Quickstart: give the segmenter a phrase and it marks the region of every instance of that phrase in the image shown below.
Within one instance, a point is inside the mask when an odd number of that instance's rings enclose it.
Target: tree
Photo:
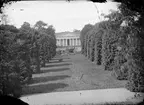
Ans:
[[[22,1],[20,0],[15,0],[17,1],[13,0],[1,0],[0,3],[0,13],[4,12],[2,10],[2,6],[3,8],[5,4],[13,4],[11,3],[18,1]]]
[[[127,24],[125,26],[125,32],[129,31],[126,38],[127,44],[126,50],[127,50],[126,54],[127,62],[125,65],[128,67],[126,67],[128,70],[128,83],[126,87],[130,90],[132,91],[139,92],[143,92],[144,90],[144,79],[143,62],[143,54],[144,39],[143,35],[144,23],[144,1],[142,0],[137,1],[135,0],[114,0],[122,3],[121,4],[119,7],[121,13],[125,19],[124,19]],[[122,48],[124,48],[123,46]]]
[[[30,81],[32,77],[32,73],[33,71],[31,65],[32,67],[31,63],[32,65],[31,60],[32,57],[31,56],[33,44],[32,46],[32,39],[33,35],[32,28],[31,28],[29,23],[26,22],[25,21],[19,30],[19,35],[17,37],[21,44],[23,49],[19,49],[22,51],[25,51],[25,56],[23,55],[24,58],[22,58],[26,60],[25,68],[26,67],[27,68],[27,72],[24,72],[28,74],[24,74],[22,75],[27,75],[28,79],[27,77],[27,80]]]
[[[38,20],[34,26],[34,28],[39,29],[39,30],[45,27],[46,25],[47,27],[47,24],[40,20],[39,22]]]
[[[87,35],[88,31],[92,29],[93,27],[94,26],[90,24],[86,24],[88,25],[85,25],[83,29],[81,30],[80,37],[82,48],[82,55],[83,53],[86,57],[87,55],[86,54],[87,50],[87,46],[86,48],[87,44]]]
[[[26,45],[25,47],[24,43],[21,43],[18,41],[19,37],[19,30],[13,26],[5,25],[1,25],[0,28],[1,35],[0,36],[1,37],[0,44],[1,49],[0,54],[1,58],[0,69],[0,89],[1,92],[0,93],[2,95],[13,95],[15,97],[19,97],[21,94],[22,90],[22,86],[26,83],[28,82],[27,77],[29,78],[31,76],[25,75],[23,75],[24,72],[28,73],[29,69],[27,65],[27,53],[26,55],[27,50]]]
[[[80,32],[80,30],[74,29],[73,32]]]
[[[11,25],[0,25],[0,49],[1,47],[0,54],[0,95],[11,95],[15,97],[20,97],[20,96],[22,92],[22,87],[27,84],[32,80],[32,73],[34,70],[33,66],[37,66],[37,71],[35,72],[40,72],[41,62],[45,62],[46,59],[50,59],[47,57],[51,57],[55,56],[56,44],[55,31],[52,25],[47,28],[42,27],[38,23],[38,25],[37,29],[31,28],[29,23],[25,22],[24,22],[20,29],[18,29],[15,27]]]
[[[143,35],[144,31],[143,32],[144,26],[144,13],[143,8],[144,10],[144,4],[143,0],[135,1],[136,0],[132,1],[129,0],[125,1],[117,0],[122,3],[119,8],[120,8],[121,12],[122,13],[124,17],[130,17],[127,20],[127,29],[129,30],[128,39],[127,37],[128,47],[127,57],[128,77],[128,83],[126,87],[130,90],[132,91],[139,92],[143,92],[144,90],[144,74],[143,67],[144,63],[143,56],[144,58],[143,53],[144,39]],[[137,18],[137,21],[134,19]],[[139,3],[141,4],[138,4]]]

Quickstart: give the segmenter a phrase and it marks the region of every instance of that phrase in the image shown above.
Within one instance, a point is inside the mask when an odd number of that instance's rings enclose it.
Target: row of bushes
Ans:
[[[40,68],[41,66],[45,66],[45,62],[48,61],[55,55],[56,51],[56,44],[55,31],[53,27],[49,26],[46,28],[43,27],[47,25],[43,21],[38,21],[35,25],[34,27],[30,27],[30,24],[26,22],[22,25],[19,29],[11,25],[0,25],[0,74],[0,95],[11,95],[15,97],[19,97],[20,96],[22,91],[22,87],[26,84],[30,83],[32,79],[32,73],[36,72],[40,72]]]
[[[144,63],[143,54],[144,38],[142,38],[143,33],[142,29],[140,32],[138,27],[134,25],[135,21],[134,20],[135,16],[125,16],[121,13],[117,11],[113,11],[112,13],[104,17],[108,18],[108,20],[103,21],[95,24],[95,25],[88,24],[84,26],[84,27],[81,31],[81,36],[80,36],[82,47],[82,54],[83,54],[93,62],[94,62],[98,65],[103,65],[105,70],[107,70],[112,71],[112,75],[116,77],[117,79],[122,80],[128,80],[126,87],[130,90],[133,91],[144,91],[144,71],[143,67]],[[128,23],[123,26],[121,25],[125,22]]]

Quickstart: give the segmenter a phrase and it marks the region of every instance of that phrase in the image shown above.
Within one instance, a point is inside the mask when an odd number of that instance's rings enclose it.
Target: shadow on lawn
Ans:
[[[34,77],[32,82],[31,83],[31,84],[38,83],[46,82],[50,81],[61,80],[66,78],[70,78],[70,76],[66,75],[57,75],[59,76],[54,76],[40,77]]]
[[[47,63],[57,63],[66,62],[68,61],[60,60],[52,60],[49,62]]]
[[[68,84],[60,83],[51,83],[47,84],[43,84],[39,85],[27,86],[23,88],[23,90],[22,94],[25,95],[35,94],[42,93],[46,93],[55,91],[55,90],[60,88],[64,88],[68,86]]]
[[[48,69],[50,68],[43,68],[45,67],[41,68],[41,71],[37,73],[38,72],[33,72],[33,74],[39,74],[44,73],[55,72],[66,71],[71,69],[67,67],[65,68],[54,68]]]
[[[68,57],[60,57],[58,58],[52,58],[52,60],[56,60],[63,59],[71,59]]]
[[[65,68],[50,68],[52,69],[45,68],[41,68],[41,72],[40,73],[55,72],[57,72],[70,70],[71,69],[67,67]]]
[[[44,67],[52,67],[63,66],[67,66],[72,64],[66,63],[62,64],[59,64],[47,65]]]

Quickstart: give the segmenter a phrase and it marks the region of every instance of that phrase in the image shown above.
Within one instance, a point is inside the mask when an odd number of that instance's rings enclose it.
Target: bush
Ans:
[[[117,79],[122,80],[128,80],[128,84],[126,86],[129,90],[133,91],[142,92],[144,91],[144,54],[144,35],[143,28],[138,28],[140,27],[136,26],[140,24],[135,24],[135,18],[137,15],[137,13],[135,13],[126,9],[126,10],[128,14],[123,14],[119,12],[113,12],[110,14],[106,16],[107,18],[108,16],[109,20],[98,23],[95,24],[94,28],[87,28],[87,32],[85,27],[81,30],[83,31],[81,35],[82,49],[82,53],[86,56],[92,61],[94,60],[99,66],[102,62],[102,66],[103,64],[105,70],[113,71],[112,72],[112,73]],[[128,23],[124,26],[120,26],[124,22]]]
[[[96,52],[95,57],[95,61],[97,65],[101,65],[102,59],[102,39],[103,31],[102,30],[98,30],[98,32],[96,34],[96,40],[95,38],[96,42],[96,43],[95,47],[96,45],[95,50],[95,54]]]
[[[129,70],[128,71],[128,82],[126,86],[128,90],[129,89],[130,91],[139,92],[144,92],[144,57],[143,53],[144,55],[144,48],[143,50],[144,43],[144,39],[140,36],[143,35],[143,31],[138,32],[136,27],[132,27],[133,29],[129,35],[129,37],[130,37],[128,41],[129,47],[128,53],[127,56],[128,60],[127,58],[128,62],[127,65]]]
[[[36,71],[40,70],[40,62],[44,63],[44,61],[48,58],[52,58],[56,53],[56,42],[55,35],[54,37],[55,32],[54,28],[51,26],[48,27],[48,29],[40,29],[39,32],[33,28],[34,29],[31,28],[29,23],[25,22],[21,27],[22,28],[18,29],[16,27],[9,25],[0,25],[0,57],[1,55],[0,62],[0,95],[11,95],[15,97],[20,97],[22,90],[23,85],[29,84],[31,82],[32,78],[32,74],[34,70],[33,70],[35,65],[36,67]]]
[[[117,69],[116,67],[112,72],[112,74],[116,79],[121,80],[127,80],[128,78],[128,68],[126,64],[121,64],[123,65],[119,65],[119,68],[117,65]]]
[[[89,24],[88,24],[86,25],[85,25],[83,29],[82,29],[80,33],[80,37],[82,49],[81,53],[82,51],[82,55],[83,53],[86,57],[87,55],[87,47],[88,43],[87,45],[88,37],[89,34],[88,33],[91,29],[92,31],[93,25]]]
[[[128,76],[128,82],[126,86],[126,88],[130,90],[130,91],[137,92],[144,92],[144,61],[143,61],[139,59],[135,60],[129,60],[128,63],[128,69],[129,67]]]
[[[91,54],[90,53],[91,57],[92,58],[90,58],[92,62],[95,60],[95,39],[93,34],[92,40],[91,44],[92,42]]]
[[[125,56],[125,53],[122,49],[121,51],[117,51],[117,54],[116,52],[114,60],[112,64],[113,73],[114,73],[116,78],[120,80],[127,80],[128,73],[127,60]]]

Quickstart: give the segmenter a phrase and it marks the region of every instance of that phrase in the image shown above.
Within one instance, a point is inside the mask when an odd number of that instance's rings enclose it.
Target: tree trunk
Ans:
[[[45,67],[45,58],[43,56],[42,61],[42,67]]]
[[[97,63],[97,45],[95,41],[94,50],[95,48],[94,53],[94,62]]]
[[[38,55],[36,58],[37,67],[36,65],[36,72],[39,73],[40,71],[40,60]]]
[[[27,64],[28,74],[28,79],[29,77],[28,82],[30,82],[32,78],[32,74],[33,72],[31,68],[31,63],[30,56],[30,52],[28,51],[27,55],[27,59],[26,64],[27,62],[26,66]]]
[[[39,47],[36,43],[36,51],[37,49],[36,54],[36,73],[39,73],[40,71],[40,58]]]
[[[88,57],[89,45],[89,39],[87,39],[87,44],[86,48],[87,46],[86,56]]]

